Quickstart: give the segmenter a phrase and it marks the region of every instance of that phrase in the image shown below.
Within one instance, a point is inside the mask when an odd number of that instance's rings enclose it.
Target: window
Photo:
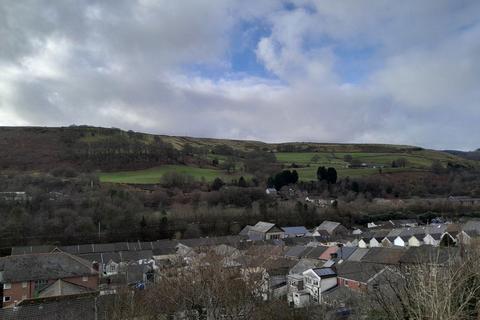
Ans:
[[[36,280],[35,283],[35,290],[38,290],[36,291],[43,289],[48,283],[48,281],[46,280]]]
[[[3,298],[3,302],[9,302],[10,301],[10,297],[8,296],[4,296]]]
[[[22,282],[22,288],[27,288],[28,286],[28,282]]]
[[[11,289],[11,283],[4,283],[3,285],[3,289]]]
[[[82,280],[83,282],[87,282],[88,281],[88,277],[84,276],[83,278],[82,276]]]

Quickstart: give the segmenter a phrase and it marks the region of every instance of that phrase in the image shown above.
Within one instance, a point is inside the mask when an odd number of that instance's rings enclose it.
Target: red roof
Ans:
[[[332,247],[328,247],[319,257],[320,260],[327,260],[331,259],[331,254],[336,253],[338,249],[338,247],[336,246],[330,246]]]

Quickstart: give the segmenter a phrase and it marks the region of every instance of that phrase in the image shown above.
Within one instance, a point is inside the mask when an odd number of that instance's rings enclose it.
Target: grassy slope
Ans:
[[[345,177],[364,176],[378,173],[380,170],[373,168],[361,168],[355,169],[347,167],[348,163],[343,160],[345,155],[350,155],[354,158],[366,163],[385,166],[381,172],[399,172],[428,170],[436,159],[445,165],[449,162],[467,165],[469,163],[447,153],[429,150],[413,150],[408,152],[389,153],[365,152],[292,152],[284,152],[276,153],[277,161],[288,165],[294,163],[302,167],[296,169],[301,180],[315,180],[318,166],[330,166],[336,168],[340,177]],[[408,161],[406,168],[388,168],[395,159],[404,158]]]
[[[320,165],[336,167],[340,176],[361,176],[377,173],[378,169],[348,169],[343,159],[347,153],[366,163],[389,166],[393,160],[403,157],[407,159],[409,165],[404,169],[397,169],[385,168],[383,172],[424,170],[429,168],[434,160],[438,160],[444,164],[450,162],[466,166],[479,166],[478,161],[468,160],[449,153],[401,145],[369,144],[298,143],[269,144],[262,142],[204,138],[181,137],[160,135],[161,139],[174,145],[177,149],[181,149],[187,144],[204,147],[210,149],[219,144],[225,144],[239,150],[246,151],[259,149],[276,153],[278,161],[287,165],[295,163],[303,167],[298,169],[300,178],[306,180],[315,179],[316,168]],[[74,128],[0,127],[0,156],[2,167],[6,169],[13,166],[21,170],[50,170],[54,167],[64,163],[63,155],[67,147],[63,138],[71,132],[82,132],[80,140],[87,142],[99,141],[114,136],[121,136],[127,139],[134,137],[143,141],[148,144],[154,141],[155,135],[122,131],[118,129],[113,129],[81,126]],[[101,173],[102,181],[148,183],[158,182],[163,173],[172,170],[188,173],[199,179],[203,177],[207,180],[212,180],[216,175],[228,179],[233,177],[220,170],[181,166],[165,166],[133,172],[123,172]],[[209,159],[218,158],[222,163],[225,156],[208,154]],[[290,148],[300,152],[277,152]],[[314,155],[319,157],[318,161],[311,161]]]
[[[225,181],[229,181],[233,179],[238,179],[241,174],[228,174],[220,170],[194,167],[182,165],[167,165],[159,167],[143,170],[111,172],[103,172],[99,174],[101,182],[119,183],[142,184],[152,184],[159,183],[162,177],[165,173],[173,171],[189,175],[198,180],[204,179],[209,182],[214,180],[216,177],[220,177]]]

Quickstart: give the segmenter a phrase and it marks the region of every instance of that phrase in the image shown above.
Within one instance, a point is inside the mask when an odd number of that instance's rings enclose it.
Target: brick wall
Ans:
[[[364,290],[366,289],[366,285],[360,282],[353,280],[342,278],[339,277],[338,280],[338,285],[341,286],[345,286],[353,290]]]

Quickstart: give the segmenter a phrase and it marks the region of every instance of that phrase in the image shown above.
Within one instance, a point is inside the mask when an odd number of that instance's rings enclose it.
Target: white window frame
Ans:
[[[87,276],[83,276],[82,278],[82,282],[87,282],[88,281],[88,277]]]
[[[6,290],[7,289],[11,289],[11,283],[4,283],[3,285],[3,289]]]
[[[10,302],[11,301],[11,297],[9,296],[4,296],[3,299],[4,304],[6,302]]]
[[[28,282],[22,282],[22,288],[27,288],[28,286]]]

